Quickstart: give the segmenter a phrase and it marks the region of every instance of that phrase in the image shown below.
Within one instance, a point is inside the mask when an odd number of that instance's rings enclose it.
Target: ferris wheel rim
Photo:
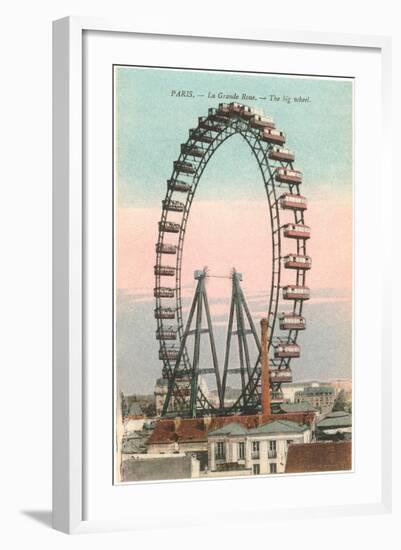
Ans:
[[[181,171],[178,167],[185,168],[186,162],[197,167],[191,174],[192,180],[191,188],[187,195],[182,212],[179,227],[173,230],[179,235],[176,250],[174,299],[177,321],[177,335],[181,343],[184,324],[182,313],[182,266],[186,227],[198,185],[210,160],[223,143],[231,137],[238,134],[242,136],[250,148],[260,169],[267,196],[271,228],[272,246],[272,263],[271,286],[267,316],[271,330],[269,341],[270,354],[273,340],[280,299],[282,263],[281,225],[277,192],[278,186],[274,176],[278,168],[294,170],[292,161],[278,161],[274,164],[268,156],[274,145],[261,139],[260,131],[250,126],[250,119],[246,121],[239,117],[230,119],[228,123],[221,124],[221,130],[213,134],[213,130],[207,128],[208,123],[215,124],[209,110],[208,116],[200,118],[197,127],[191,130],[189,138],[181,146],[181,152],[174,164],[173,171],[168,181],[168,188],[162,205],[169,204],[174,193],[172,182],[176,185],[180,180]],[[163,207],[159,227],[155,269],[162,267],[163,252],[162,247],[165,242],[166,226],[169,210]],[[156,290],[162,288],[160,272],[156,277],[155,295],[156,299],[156,310],[162,308],[162,296],[156,296]],[[306,269],[296,269],[296,285],[305,287]],[[169,378],[173,371],[170,360],[163,358],[163,376]],[[201,136],[211,138],[207,147],[201,146],[202,156],[197,160],[196,154]],[[304,211],[293,209],[294,224],[304,224]],[[302,316],[303,300],[293,300],[292,313]],[[291,357],[278,361],[272,357],[273,364],[279,368],[290,368]],[[297,254],[306,256],[306,240],[297,239]],[[296,343],[298,336],[298,329],[287,330],[287,342]],[[290,194],[299,196],[299,183],[289,187]],[[157,330],[162,334],[164,326],[164,318],[157,318]],[[189,374],[191,366],[187,350],[185,350],[184,362]],[[160,338],[160,349],[166,349],[165,339]],[[254,371],[257,379],[258,358]],[[277,223],[277,228],[273,228],[273,218]],[[281,389],[281,383],[276,383],[276,389]],[[245,408],[248,404],[244,399],[242,404]],[[270,178],[266,179],[265,171],[269,173]],[[256,391],[257,380],[252,390]],[[272,190],[269,196],[269,185]],[[272,208],[276,210],[274,217]],[[221,139],[222,134],[227,134]]]

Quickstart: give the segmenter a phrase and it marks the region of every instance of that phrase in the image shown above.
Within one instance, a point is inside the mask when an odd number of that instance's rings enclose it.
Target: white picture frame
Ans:
[[[85,233],[87,228],[84,213],[85,187],[83,122],[85,113],[83,60],[85,52],[84,33],[108,33],[110,40],[127,35],[152,37],[169,36],[180,37],[184,40],[240,42],[266,44],[287,44],[296,47],[338,48],[350,52],[360,49],[375,52],[381,59],[381,100],[379,125],[384,149],[390,133],[391,40],[385,37],[282,31],[266,29],[200,29],[171,24],[167,28],[142,28],[141,24],[79,17],[69,17],[54,22],[53,43],[53,328],[53,528],[69,533],[105,530],[146,528],[150,526],[144,519],[86,518],[87,497],[85,486],[88,470],[84,457],[86,451],[88,430],[85,396],[87,390],[86,361],[85,284],[85,269],[89,258]],[[380,468],[381,498],[370,502],[339,505],[322,508],[328,515],[345,515],[365,513],[385,513],[391,511],[391,427],[389,422],[391,407],[391,359],[389,347],[385,345],[384,329],[381,325],[380,353],[381,407]],[[381,194],[391,195],[391,178],[388,165],[382,161],[380,172]],[[389,268],[379,273],[381,289],[388,285],[386,272],[389,273],[390,244],[387,240],[383,245],[383,265]],[[391,234],[383,205],[380,211],[380,235]],[[388,315],[390,310],[390,297],[383,292],[380,301],[381,315]],[[287,517],[303,517],[307,510],[298,508],[286,511]],[[141,491],[152,491],[153,496],[159,490],[157,486],[142,485]],[[184,521],[192,522],[190,514]],[[299,73],[303,73],[301,60]],[[262,522],[260,515],[255,518]],[[319,515],[319,507],[314,511]]]

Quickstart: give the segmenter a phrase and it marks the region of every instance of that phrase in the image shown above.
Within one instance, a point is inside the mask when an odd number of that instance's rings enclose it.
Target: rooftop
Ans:
[[[298,403],[281,403],[280,408],[285,412],[304,412],[317,411],[317,409],[312,405],[308,402],[304,401],[302,401]]]
[[[308,387],[314,385],[314,387],[325,385],[329,383],[316,380],[305,380],[303,381],[294,381],[290,383],[286,383],[285,386],[289,388],[294,387],[300,387],[298,386]]]
[[[317,427],[321,429],[325,429],[347,427],[352,427],[352,415],[344,411],[337,411],[331,413],[327,415],[321,420],[317,423]]]
[[[210,436],[216,436],[216,435],[220,436],[225,435],[229,436],[242,435],[246,435],[248,432],[248,430],[240,424],[236,422],[233,422],[228,424],[214,430],[209,431],[208,434]]]
[[[297,393],[301,395],[302,394],[306,395],[327,394],[331,394],[335,393],[335,389],[333,387],[329,386],[314,386],[316,387],[308,386],[310,387],[305,387],[303,391]]]
[[[122,447],[121,452],[124,454],[136,453],[140,453],[145,452],[146,448],[144,444],[144,439],[129,439],[122,444]]]
[[[183,419],[179,418],[171,419],[161,419],[157,421],[153,432],[146,443],[151,444],[167,444],[176,442],[207,442],[208,433],[215,435],[218,430],[225,429],[219,434],[225,434],[242,429],[246,431],[254,429],[273,421],[286,420],[296,425],[309,426],[315,422],[315,412],[295,412],[293,413],[287,413],[271,415],[257,415],[214,417],[210,417],[191,419]]]
[[[352,443],[348,441],[342,441],[340,442],[320,442],[305,444],[295,444],[289,446],[285,471],[287,473],[297,473],[348,470],[352,469]]]
[[[292,421],[284,420],[274,420],[270,422],[248,431],[249,435],[266,434],[291,433],[301,433],[308,429],[308,426],[298,424]]]
[[[285,420],[273,420],[256,427],[248,429],[237,422],[233,422],[222,427],[208,432],[208,436],[221,436],[225,435],[230,436],[238,436],[249,435],[266,434],[289,433],[301,433],[306,430],[308,426],[297,424],[296,422]]]
[[[127,416],[143,416],[143,412],[138,402],[132,402],[129,406]]]

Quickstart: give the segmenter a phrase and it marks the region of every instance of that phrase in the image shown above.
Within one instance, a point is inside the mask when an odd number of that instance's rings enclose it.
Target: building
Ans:
[[[207,466],[207,432],[203,419],[184,419],[177,418],[173,420],[159,420],[156,424],[155,429],[148,439],[146,443],[148,453],[162,455],[174,453],[182,453],[196,457],[199,461],[202,469]]]
[[[129,417],[133,419],[139,419],[144,418],[144,413],[139,402],[137,400],[137,396],[126,396],[121,392],[119,397],[121,398],[119,400],[121,412],[123,419]]]
[[[301,443],[310,443],[312,436],[312,432],[310,426],[283,419],[279,420],[271,420],[254,428],[246,428],[238,422],[233,422],[222,427],[208,432],[208,468],[211,473],[217,472],[221,475],[230,475],[235,471],[244,471],[245,475],[269,474],[274,473],[283,473],[285,469],[287,451],[290,445]]]
[[[153,430],[146,442],[147,452],[153,454],[160,454],[183,453],[193,455],[199,460],[201,471],[210,471],[209,459],[208,434],[228,424],[236,423],[248,430],[254,429],[272,420],[287,420],[299,425],[305,425],[309,427],[311,432],[315,431],[316,415],[312,412],[305,413],[292,413],[269,415],[253,415],[197,418],[185,419],[178,418],[172,419],[161,419],[156,422]]]
[[[301,392],[306,388],[311,387],[315,388],[323,385],[327,385],[327,383],[323,384],[324,383],[314,380],[310,380],[308,381],[304,381],[287,383],[282,385],[282,391],[284,398],[285,402],[289,402],[293,403],[295,400],[296,393]]]
[[[294,402],[295,400],[295,393],[303,391],[307,384],[308,383],[304,383],[300,382],[300,383],[291,382],[289,383],[283,384],[281,389],[282,391],[285,402]]]
[[[295,403],[306,402],[315,407],[320,413],[324,414],[331,411],[333,407],[336,395],[336,391],[332,386],[326,385],[320,385],[318,386],[313,386],[305,387],[303,391],[296,392],[295,397]]]
[[[121,471],[121,480],[124,482],[134,481],[187,479],[199,477],[199,463],[194,457],[183,454],[174,454],[161,457],[160,455],[142,455],[134,456],[122,462]]]
[[[332,440],[351,439],[352,435],[352,414],[344,411],[336,411],[328,414],[322,419],[317,422],[316,427],[316,433],[317,439],[328,439]]]
[[[128,435],[133,432],[137,432],[142,430],[145,423],[146,423],[146,419],[140,406],[138,402],[133,402],[127,407],[126,414],[123,418],[123,439]]]
[[[128,411],[126,417],[129,417],[133,419],[140,419],[144,418],[144,414],[142,409],[139,403],[134,401],[128,405]]]
[[[128,420],[127,424],[124,426],[125,430],[122,434],[120,446],[120,466],[124,461],[141,454],[146,454],[148,450],[146,443],[153,429],[151,421],[148,420],[144,421],[143,419],[140,427],[134,426],[134,422],[138,424],[139,420]],[[126,430],[127,426],[131,426],[132,430]]]
[[[133,457],[135,455],[147,452],[146,442],[146,438],[139,432],[135,432],[129,436],[122,441],[121,450],[121,462],[128,459]]]
[[[352,443],[347,441],[335,442],[330,442],[315,442],[307,444],[295,445],[290,445],[288,451],[285,473],[325,472],[330,471],[352,470]]]

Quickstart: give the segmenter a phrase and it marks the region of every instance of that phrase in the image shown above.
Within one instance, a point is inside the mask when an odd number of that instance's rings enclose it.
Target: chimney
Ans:
[[[268,347],[268,322],[266,318],[261,320],[261,397],[262,415],[271,415],[270,398],[270,383],[269,370]]]
[[[180,417],[175,417],[174,420],[174,427],[175,431],[177,431],[181,424],[182,418]]]

